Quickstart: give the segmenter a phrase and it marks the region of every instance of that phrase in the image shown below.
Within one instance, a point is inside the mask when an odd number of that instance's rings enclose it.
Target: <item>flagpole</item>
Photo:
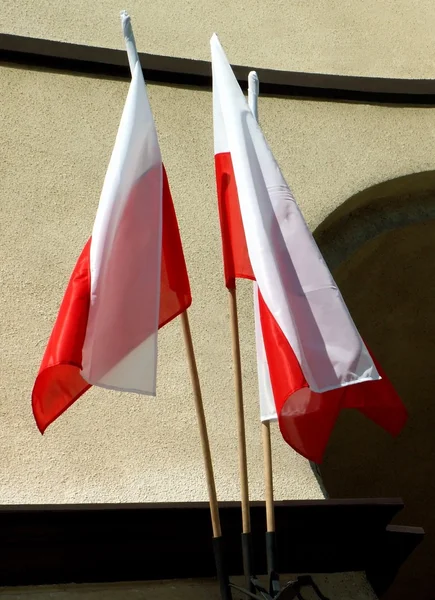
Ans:
[[[258,107],[259,85],[259,79],[257,74],[255,71],[251,71],[248,76],[248,101],[249,107],[257,122],[258,120]]]
[[[249,494],[248,472],[247,459],[245,426],[243,396],[240,343],[238,320],[236,287],[228,289],[229,295],[230,316],[232,343],[232,353],[234,373],[234,378],[236,405],[236,415],[238,442],[238,456],[241,497],[242,525],[242,547],[243,565],[247,588],[252,590],[251,577],[254,575],[253,570]]]
[[[229,288],[229,294],[230,314],[232,341],[232,350],[234,370],[234,377],[236,397],[236,414],[238,437],[238,452],[241,495],[242,523],[242,530],[244,534],[249,534],[251,530],[249,500],[249,491],[246,442],[243,396],[240,344],[238,320],[236,288]]]
[[[133,74],[134,69],[137,61],[139,61],[139,57],[131,24],[131,19],[128,13],[124,9],[120,14],[124,37],[131,74]]]
[[[243,564],[247,588],[253,591],[253,586],[250,578],[254,576],[253,568],[252,547],[250,514],[249,497],[249,490],[247,456],[243,396],[240,343],[238,320],[236,287],[228,289],[229,295],[230,314],[232,341],[232,349],[234,372],[234,376],[236,403],[236,414],[238,438],[238,455],[241,496],[242,524],[242,542]]]
[[[194,351],[189,321],[187,311],[184,311],[181,315],[183,334],[188,360],[189,368],[194,395],[194,399],[197,416],[201,442],[204,459],[211,515],[213,534],[214,539],[221,537],[221,530],[215,483],[208,436],[206,423],[199,378]]]
[[[213,546],[218,580],[220,585],[221,600],[233,600],[229,584],[228,574],[225,563],[219,512],[214,475],[209,442],[200,384],[187,310],[181,314],[183,333],[192,385],[204,462],[210,509],[213,537]],[[120,15],[130,68],[132,75],[139,57],[131,24],[131,19],[126,11],[122,11]]]
[[[267,525],[266,540],[267,562],[269,575],[276,572],[275,527],[274,501],[273,494],[273,474],[270,425],[269,420],[261,423],[262,433],[263,456],[264,466],[265,496],[266,508],[266,527]],[[248,104],[256,120],[258,121],[258,107],[259,85],[259,79],[255,71],[250,71],[248,78]],[[258,293],[256,284],[254,282],[254,294]]]
[[[238,446],[238,458],[241,499],[242,525],[242,550],[244,574],[245,574],[247,587],[252,590],[251,578],[254,574],[253,572],[252,549],[249,492],[248,470],[247,457],[243,393],[240,344],[237,304],[237,296],[236,287],[228,288],[229,298],[230,317],[232,344],[232,352],[236,407],[236,415]]]
[[[213,468],[206,422],[198,373],[187,310],[181,314],[182,327],[193,390],[201,444],[204,461],[211,517],[213,534],[213,544],[217,574],[220,586],[220,591],[222,600],[232,600],[232,595],[230,590],[228,573],[226,567],[223,547],[223,543]]]

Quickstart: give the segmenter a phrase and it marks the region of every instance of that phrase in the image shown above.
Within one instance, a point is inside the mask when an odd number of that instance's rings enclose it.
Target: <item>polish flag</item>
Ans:
[[[91,238],[86,244],[75,267],[68,285],[33,388],[32,405],[36,422],[41,433],[92,385],[110,389],[155,395],[156,387],[157,345],[158,329],[186,310],[191,303],[190,287],[174,208],[167,177],[163,166],[155,127],[140,63],[136,61],[115,144],[105,179]]]
[[[393,435],[400,433],[407,419],[406,410],[386,377],[363,342],[333,279],[264,137],[258,124],[250,110],[216,35],[211,38],[215,163],[226,285],[234,289],[236,277],[255,280],[256,337],[261,419],[265,421],[277,419],[285,441],[299,453],[314,462],[321,462],[331,432],[341,408],[356,408]]]

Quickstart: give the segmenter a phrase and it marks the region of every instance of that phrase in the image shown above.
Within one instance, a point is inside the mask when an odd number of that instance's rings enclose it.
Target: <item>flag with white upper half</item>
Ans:
[[[362,340],[333,278],[315,242],[257,122],[252,114],[219,41],[215,34],[211,40],[212,63],[215,164],[226,286],[233,289],[236,277],[254,280],[256,336],[261,418],[265,421],[278,419],[281,432],[286,442],[302,455],[316,462],[321,462],[331,432],[341,408],[356,408],[395,436],[399,433],[407,420],[407,412],[392,386]]]
[[[91,237],[79,257],[69,282],[33,388],[32,405],[37,425],[42,432],[92,385],[118,390],[155,395],[158,329],[186,310],[191,304],[190,288],[177,221],[166,173],[163,165],[155,127],[141,67],[137,61],[133,74],[111,158],[105,179]]]

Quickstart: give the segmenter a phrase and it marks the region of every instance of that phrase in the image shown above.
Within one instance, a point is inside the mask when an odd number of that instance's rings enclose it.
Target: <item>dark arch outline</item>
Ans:
[[[363,244],[384,232],[429,220],[435,219],[435,171],[425,171],[401,176],[370,187],[352,196],[331,213],[317,228],[314,233],[315,238],[330,269],[334,270],[342,262],[348,258]]]

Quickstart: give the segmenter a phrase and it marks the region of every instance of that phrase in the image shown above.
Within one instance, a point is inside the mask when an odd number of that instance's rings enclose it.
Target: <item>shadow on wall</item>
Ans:
[[[435,172],[426,172],[403,177],[371,188],[351,198],[326,220],[314,234],[340,288],[360,332],[379,360],[408,408],[410,416],[407,427],[398,439],[394,440],[355,411],[343,412],[332,437],[320,473],[328,495],[333,498],[358,497],[403,497],[406,507],[400,517],[400,523],[425,527],[426,539],[402,568],[394,585],[384,597],[390,600],[430,600],[435,597],[435,572],[433,565],[435,554],[435,381]]]

